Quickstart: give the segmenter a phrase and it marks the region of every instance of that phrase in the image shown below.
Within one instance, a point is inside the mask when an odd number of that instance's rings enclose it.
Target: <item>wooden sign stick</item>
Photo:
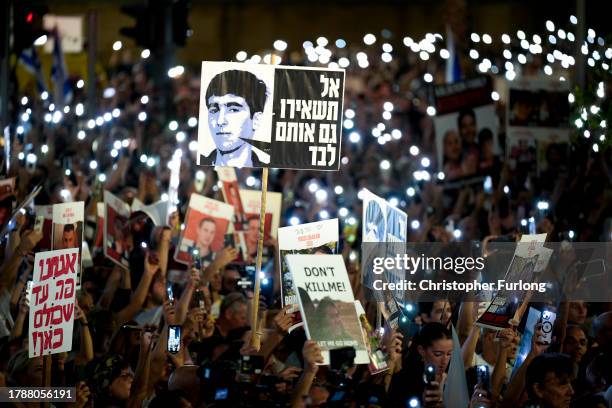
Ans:
[[[251,346],[258,350],[260,347],[260,340],[261,332],[258,323],[258,315],[260,291],[260,276],[262,261],[265,225],[266,201],[268,178],[268,168],[263,167],[262,176],[262,189],[260,213],[258,242],[255,274],[254,281],[254,292],[252,300],[253,304],[252,305],[251,328],[252,332],[251,341]]]

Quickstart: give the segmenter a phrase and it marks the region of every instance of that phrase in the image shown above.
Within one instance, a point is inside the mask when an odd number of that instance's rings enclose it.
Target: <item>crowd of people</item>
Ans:
[[[105,77],[99,77],[97,112],[76,113],[77,104],[86,103],[85,87],[73,86],[74,98],[57,122],[45,116],[63,109],[34,91],[13,105],[16,134],[11,144],[8,176],[16,176],[16,194],[3,198],[0,204],[1,226],[8,222],[13,207],[39,185],[44,187],[34,200],[36,205],[84,200],[86,211],[85,238],[92,250],[93,266],[85,266],[76,305],[72,352],[52,355],[51,386],[76,386],[76,406],[81,407],[250,406],[329,406],[456,407],[457,402],[443,399],[453,344],[451,326],[457,327],[472,408],[501,406],[580,407],[606,407],[611,405],[612,311],[609,303],[560,302],[556,305],[559,334],[550,345],[539,343],[534,334],[530,350],[519,370],[511,374],[521,334],[515,326],[498,332],[475,325],[476,304],[439,301],[419,304],[412,322],[419,327],[410,339],[387,327],[380,341],[388,357],[387,370],[372,375],[365,364],[334,369],[323,365],[320,346],[307,339],[303,327],[287,332],[293,320],[289,307],[280,307],[278,256],[273,257],[273,291],[260,302],[260,328],[249,327],[254,293],[238,283],[246,273],[244,265],[235,264],[239,250],[229,246],[216,253],[207,267],[181,267],[172,260],[190,194],[196,193],[223,200],[213,168],[196,166],[199,72],[189,70],[170,81],[173,99],[167,102],[165,86],[153,80],[153,60],[132,60],[129,53],[116,52],[107,66]],[[508,166],[503,156],[485,158],[495,165],[485,167],[491,179],[490,190],[481,184],[445,185],[432,170],[436,158],[433,119],[426,113],[427,99],[423,71],[436,72],[435,82],[443,82],[443,68],[409,53],[386,64],[371,56],[369,68],[347,67],[344,108],[355,111],[354,128],[344,131],[340,172],[321,172],[271,169],[269,190],[283,193],[282,227],[292,221],[304,223],[340,214],[342,229],[340,247],[345,258],[355,296],[365,304],[369,322],[376,322],[376,305],[364,298],[360,266],[350,254],[360,251],[361,233],[349,219],[361,220],[360,190],[366,188],[405,210],[411,223],[408,230],[410,242],[482,241],[493,236],[517,237],[528,232],[520,222],[534,215],[537,232],[547,232],[549,241],[611,241],[610,154],[574,144],[567,161],[550,161],[547,171],[537,174],[530,167]],[[24,289],[34,266],[31,254],[43,235],[32,228],[36,215],[31,209],[16,215],[0,256],[0,386],[23,387],[43,385],[43,357],[28,358],[28,305]],[[136,197],[146,204],[158,201],[168,190],[170,175],[169,162],[177,149],[182,149],[178,212],[167,227],[139,226],[124,239],[129,256],[128,270],[107,260],[96,245],[97,207],[106,189],[130,204]],[[402,135],[382,145],[368,134],[381,121]],[[242,169],[237,172],[241,185],[260,189],[259,170]],[[461,154],[460,134],[444,136],[444,152]],[[185,278],[173,285],[173,300],[167,294],[170,269],[179,270]],[[181,326],[180,345],[168,345],[168,331]],[[304,54],[288,54],[286,63],[308,65]],[[470,174],[480,174],[482,157],[476,152]],[[478,369],[485,366],[491,375],[489,384],[478,380]],[[382,120],[385,101],[393,104],[391,119]],[[415,181],[413,173],[425,169],[432,177]],[[497,140],[484,137],[480,144],[505,140],[503,127]],[[277,243],[271,238],[265,244],[277,255]],[[547,211],[537,210],[536,201],[548,201]],[[259,347],[250,342],[254,332],[262,338]],[[350,132],[360,132],[360,140],[348,141]],[[431,168],[423,167],[422,157],[431,158]]]

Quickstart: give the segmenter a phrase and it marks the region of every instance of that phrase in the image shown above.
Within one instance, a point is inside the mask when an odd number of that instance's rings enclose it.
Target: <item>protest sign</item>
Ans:
[[[446,182],[491,173],[499,168],[498,122],[491,94],[493,90],[491,80],[486,77],[482,77],[459,82],[435,86],[433,90],[435,98],[436,115],[434,120],[438,169],[444,173]]]
[[[506,141],[506,152],[510,167],[530,171],[536,170],[542,172],[552,168],[565,166],[564,159],[567,155],[570,130],[569,122],[570,106],[568,101],[569,83],[539,78],[524,78],[507,83],[509,87],[506,117],[507,136]]]
[[[84,202],[73,202],[53,205],[52,250],[73,248],[77,248],[79,252],[78,260],[79,266],[77,274],[76,288],[80,290],[81,282],[81,253],[83,237],[84,217]]]
[[[381,349],[382,342],[380,332],[372,327],[367,319],[366,313],[360,301],[356,299],[355,306],[360,322],[365,345],[368,353],[369,359],[368,369],[371,375],[374,375],[390,369],[387,361],[390,356]]]
[[[514,255],[504,278],[505,282],[518,282],[529,283],[533,282],[536,269],[538,265],[539,254],[543,247],[547,234],[538,234],[534,235],[523,235],[515,250]],[[519,308],[519,299],[523,296],[515,291],[503,288],[499,290],[486,310],[477,320],[475,324],[479,326],[489,328],[495,330],[500,330],[510,326],[510,321],[514,319],[516,313]],[[548,253],[545,256],[551,257]]]
[[[175,261],[189,265],[198,257],[202,262],[203,267],[209,265],[214,259],[215,253],[223,249],[224,241],[224,237],[233,218],[233,213],[234,209],[231,205],[196,194],[192,194],[190,199],[185,221],[185,228],[182,233],[174,255]]]
[[[129,255],[127,245],[127,240],[129,236],[129,228],[130,206],[108,191],[104,191],[105,212],[104,217],[104,255],[120,266],[127,269],[129,266]]]
[[[259,215],[261,207],[261,192],[253,190],[248,190],[242,189],[239,191],[244,208],[244,212],[247,220],[247,228],[244,234],[247,252],[246,263],[253,263],[257,252],[257,247],[259,224]],[[276,192],[268,192],[267,195],[264,228],[264,241],[271,239],[276,239],[281,213],[282,193]],[[263,253],[264,262],[273,255]]]
[[[72,347],[72,339],[75,311],[75,298],[77,277],[80,267],[79,261],[80,253],[80,248],[70,248],[45,252],[38,252],[35,256],[32,287],[30,295],[29,330],[29,358],[70,351]]]
[[[34,252],[38,252],[47,251],[51,249],[51,242],[53,223],[53,205],[48,205],[44,206],[35,206],[35,213],[37,218],[42,216],[42,234],[43,234],[41,239],[35,248]]]
[[[373,288],[374,275],[372,271],[367,265],[373,265],[369,260],[371,256],[388,256],[392,257],[405,254],[405,247],[402,243],[407,242],[407,214],[364,188],[363,193],[363,202],[362,243],[380,243],[376,246],[362,246],[362,281],[366,287]],[[403,278],[403,271],[396,268],[388,268],[380,279],[386,282],[400,282]],[[403,300],[404,294],[404,289],[397,289],[392,293],[397,300]],[[376,296],[381,294],[375,291]]]
[[[523,334],[520,340],[516,357],[514,365],[512,371],[512,377],[520,367],[524,361],[531,350],[531,346],[532,338],[535,332],[535,327],[539,320],[541,316],[541,311],[531,307],[529,309],[528,315]]]
[[[322,351],[324,364],[330,364],[329,351],[335,349],[346,347],[354,347],[356,354],[354,364],[369,364],[369,358],[364,342],[360,323],[355,306],[355,301],[342,256],[338,255],[321,256],[317,255],[294,255],[286,255],[286,260],[293,277],[301,311],[304,321],[307,338],[317,342]]]
[[[283,306],[290,305],[295,305],[288,313],[294,313],[293,324],[289,331],[302,325],[302,318],[298,306],[298,301],[293,278],[286,261],[285,256],[291,254],[332,254],[337,253],[338,249],[339,235],[339,226],[338,219],[333,219],[293,226],[289,226],[278,229],[278,233],[281,280],[281,302]]]
[[[344,69],[313,68],[204,61],[202,67],[198,140],[198,164],[237,167],[265,167],[322,170],[338,170],[340,158],[344,83]]]

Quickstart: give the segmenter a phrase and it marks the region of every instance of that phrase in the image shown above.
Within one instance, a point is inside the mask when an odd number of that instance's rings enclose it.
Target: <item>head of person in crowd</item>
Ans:
[[[563,345],[562,350],[563,353],[569,355],[576,364],[579,364],[587,350],[588,346],[588,340],[586,334],[580,326],[574,325],[567,325],[566,334]]]
[[[413,341],[416,346],[416,350],[422,359],[425,365],[430,364],[434,366],[436,370],[436,375],[438,382],[446,371],[451,359],[453,343],[450,331],[443,325],[437,322],[430,322],[422,326],[420,331]]]
[[[474,145],[478,142],[477,137],[477,132],[476,117],[474,111],[471,109],[465,109],[460,111],[458,116],[457,123],[457,127],[462,141],[465,148]]]
[[[449,166],[454,165],[459,165],[461,161],[462,151],[462,142],[460,137],[458,133],[453,129],[446,131],[443,137],[443,163],[446,167],[447,162]]]
[[[65,224],[63,228],[61,242],[62,249],[74,248],[77,247],[78,242],[77,239],[77,232],[74,224]]]
[[[162,305],[166,296],[166,285],[167,281],[165,277],[160,273],[156,273],[153,278],[150,285],[146,300],[145,307],[156,306]]]
[[[90,387],[94,392],[96,404],[102,406],[112,405],[123,406],[129,398],[133,380],[134,374],[127,360],[116,354],[108,354],[95,365],[92,375],[89,379]]]
[[[196,235],[196,246],[199,251],[199,255],[203,257],[208,256],[212,251],[211,246],[214,240],[217,228],[215,220],[208,217],[204,217],[198,224]]]
[[[86,315],[87,315],[93,310],[94,306],[94,300],[92,295],[86,290],[82,289],[77,292],[76,296],[79,306]]]
[[[587,305],[585,301],[577,300],[579,301],[574,301],[570,302],[569,306],[568,317],[568,323],[577,325],[581,325],[585,323],[587,315]]]
[[[247,301],[244,295],[239,292],[233,292],[224,297],[221,304],[219,317],[216,323],[218,328],[222,333],[224,335],[233,330],[244,328],[248,326],[247,305]]]
[[[7,385],[18,386],[41,387],[43,384],[43,357],[35,357],[30,359],[28,356],[28,349],[25,348],[12,356],[9,360],[7,368],[8,377],[7,380]]]
[[[482,128],[478,133],[478,142],[480,150],[480,158],[481,162],[488,163],[493,162],[495,155],[495,150],[493,132],[488,128]]]
[[[531,401],[536,405],[554,408],[565,408],[569,407],[574,394],[574,390],[571,383],[573,379],[574,366],[570,357],[564,354],[552,353],[545,353],[535,357],[529,364],[527,368],[525,382],[525,388]]]
[[[111,311],[107,310],[93,310],[88,316],[88,320],[93,342],[94,352],[96,357],[100,357],[106,354],[110,349],[111,341],[116,330],[116,325]]]
[[[241,277],[240,266],[236,264],[230,264],[225,267],[222,274],[222,293],[226,294],[237,291],[239,289],[237,284]]]
[[[611,311],[600,314],[593,321],[592,325],[592,329],[597,345],[601,347],[605,346],[609,346],[612,342],[612,311]]]
[[[419,313],[421,320],[425,323],[437,322],[447,326],[451,318],[452,314],[452,308],[450,302],[443,300],[437,300],[433,302],[419,302]]]
[[[184,366],[177,368],[170,376],[168,380],[168,391],[174,393],[178,392],[181,397],[194,407],[199,407],[201,402],[201,396],[202,386],[198,374],[198,366],[194,365],[184,365]],[[181,401],[177,401],[185,407],[185,401]]]

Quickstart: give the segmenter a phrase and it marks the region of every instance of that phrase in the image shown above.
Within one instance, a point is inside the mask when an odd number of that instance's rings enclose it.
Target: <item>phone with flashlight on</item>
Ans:
[[[170,353],[175,354],[179,352],[181,343],[181,325],[169,325],[168,328],[167,351]]]

